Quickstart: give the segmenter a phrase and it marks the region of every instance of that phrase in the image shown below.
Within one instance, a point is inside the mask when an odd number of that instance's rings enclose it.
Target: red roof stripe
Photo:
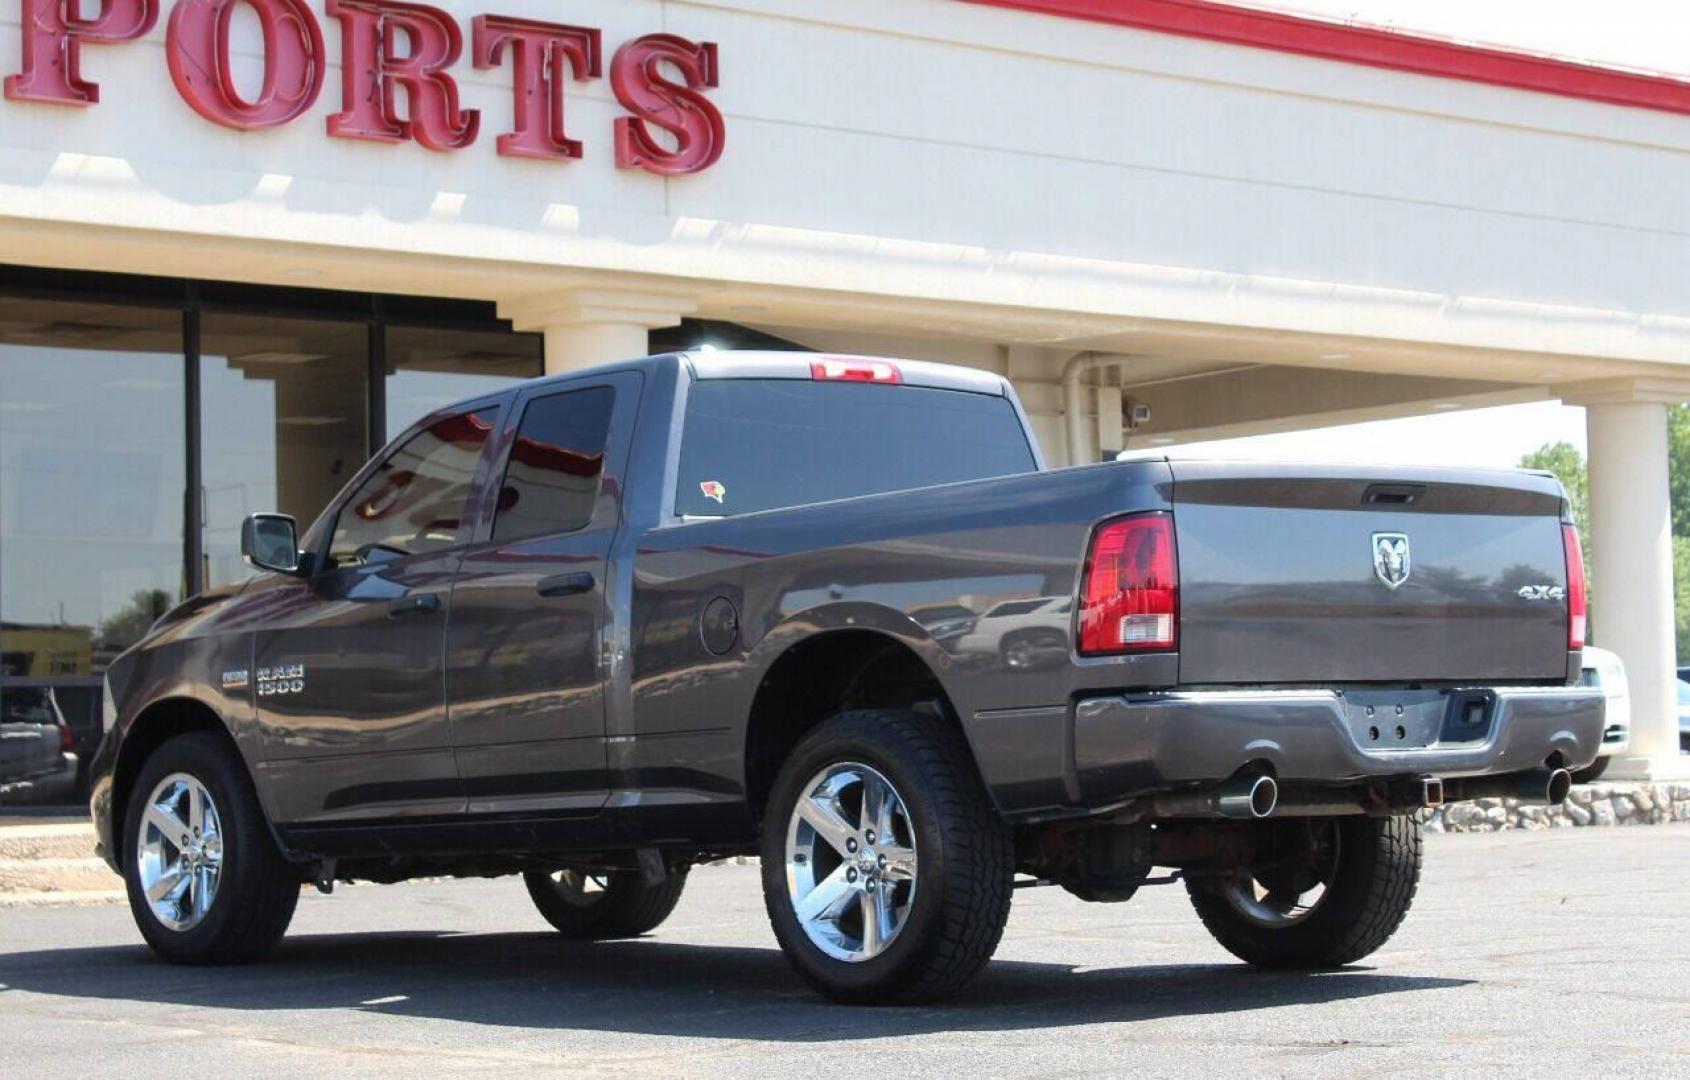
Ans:
[[[1690,115],[1690,80],[1593,64],[1376,27],[1344,24],[1311,17],[1200,0],[963,0],[972,3],[1109,24],[1438,77],[1456,79],[1606,103]]]

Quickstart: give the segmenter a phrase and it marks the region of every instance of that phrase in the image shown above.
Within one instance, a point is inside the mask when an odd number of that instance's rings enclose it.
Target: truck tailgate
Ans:
[[[1179,580],[1180,682],[1190,684],[1560,680],[1568,674],[1568,612],[1560,485],[1546,476],[1499,471],[1172,461],[1171,465]]]

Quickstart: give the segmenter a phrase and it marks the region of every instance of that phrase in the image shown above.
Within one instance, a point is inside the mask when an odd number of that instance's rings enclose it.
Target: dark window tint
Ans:
[[[597,499],[615,393],[610,387],[597,387],[535,399],[526,406],[501,489],[493,533],[495,541],[582,529],[591,521]]]
[[[690,386],[675,509],[684,515],[729,515],[1031,471],[1035,470],[1033,454],[1011,402],[1003,397],[928,388],[782,380],[701,380]]]
[[[360,486],[339,512],[331,546],[331,557],[338,565],[359,564],[436,551],[467,541],[468,503],[477,462],[498,417],[497,406],[478,411],[441,417],[403,443]]]

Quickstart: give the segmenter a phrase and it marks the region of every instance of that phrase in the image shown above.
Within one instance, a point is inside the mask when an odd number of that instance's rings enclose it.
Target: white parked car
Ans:
[[[955,649],[960,654],[977,654],[997,658],[1007,667],[1020,670],[1052,667],[1067,661],[1069,656],[1068,636],[1072,619],[1072,600],[1066,596],[1050,596],[1001,602],[980,617],[970,630],[956,641]]]
[[[1594,781],[1605,771],[1612,757],[1624,752],[1629,748],[1630,714],[1629,686],[1623,663],[1617,655],[1608,650],[1588,645],[1583,649],[1580,684],[1601,688],[1606,700],[1604,734],[1599,757],[1588,767],[1573,773],[1574,780],[1583,784]],[[1680,680],[1681,724],[1686,690],[1690,690],[1690,685]]]
[[[1677,696],[1677,712],[1679,728],[1679,738],[1681,753],[1690,754],[1690,682],[1681,677],[1676,682]]]

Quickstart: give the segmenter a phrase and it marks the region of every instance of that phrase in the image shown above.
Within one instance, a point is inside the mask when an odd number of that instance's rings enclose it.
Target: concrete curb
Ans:
[[[123,898],[122,882],[95,854],[94,828],[88,823],[60,823],[56,824],[0,825],[0,906],[11,907],[64,903],[101,903]]]
[[[0,891],[0,909],[64,906],[88,906],[120,903],[126,901],[126,894],[122,889],[108,890],[56,890]]]
[[[1690,783],[1599,783],[1575,786],[1567,800],[1558,805],[1526,804],[1514,798],[1489,798],[1451,804],[1431,810],[1424,819],[1428,832],[1491,832],[1514,828],[1538,831],[1572,827],[1602,827],[1690,822]]]
[[[121,885],[120,880],[103,861],[93,858],[48,858],[30,859],[0,859],[0,896],[35,891],[105,891]]]
[[[0,860],[34,860],[47,858],[68,859],[95,859],[95,839],[92,825],[85,823],[69,824],[28,825],[14,826],[0,825]]]

